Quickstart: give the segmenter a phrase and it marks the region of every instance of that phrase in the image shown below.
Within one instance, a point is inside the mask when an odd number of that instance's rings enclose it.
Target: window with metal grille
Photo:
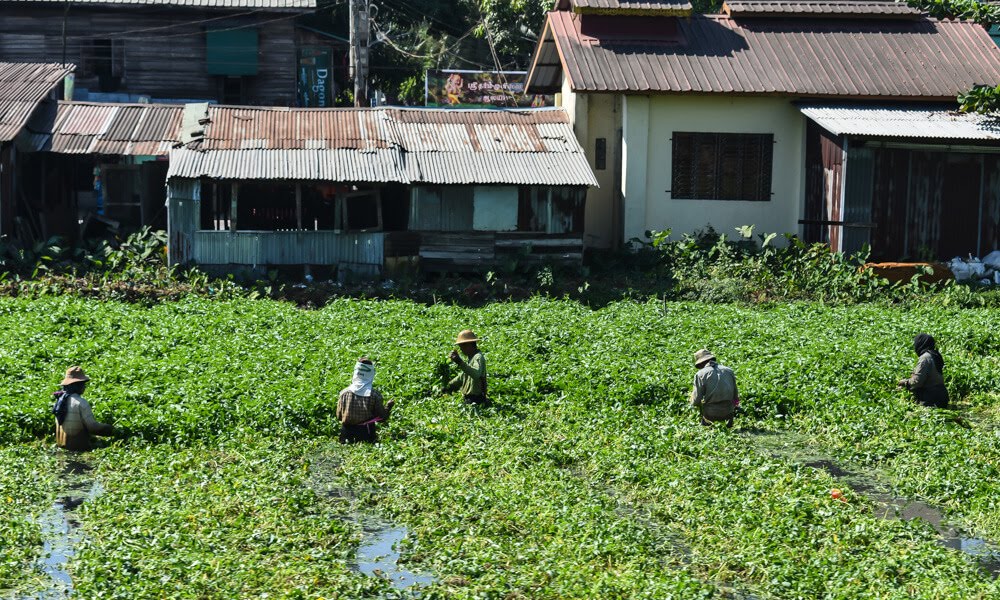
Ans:
[[[693,133],[687,132],[674,132],[672,146],[672,187],[671,194],[674,199],[691,199],[769,201],[771,197],[771,186],[774,134]]]

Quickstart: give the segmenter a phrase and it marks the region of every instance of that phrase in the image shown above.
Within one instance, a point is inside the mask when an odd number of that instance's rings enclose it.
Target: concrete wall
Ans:
[[[622,96],[614,94],[575,94],[565,80],[560,97],[561,105],[569,114],[575,132],[598,182],[598,187],[588,189],[585,208],[585,243],[588,247],[609,248],[621,244],[622,217],[620,179],[621,174]],[[606,144],[605,169],[597,169],[595,148],[598,139],[604,139]]]
[[[710,225],[722,234],[735,235],[734,227],[755,224],[755,232],[799,233],[805,188],[805,119],[787,98],[724,97],[684,95],[680,96],[626,96],[622,103],[622,165],[621,190],[624,200],[624,239],[643,238],[645,231],[671,229],[675,237]],[[766,202],[710,200],[690,200],[671,197],[672,133],[677,132],[769,133],[774,135],[774,144],[771,200]],[[605,120],[615,116],[605,111]]]

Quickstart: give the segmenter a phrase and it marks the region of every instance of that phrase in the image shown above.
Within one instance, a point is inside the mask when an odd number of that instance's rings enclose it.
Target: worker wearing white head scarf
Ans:
[[[365,397],[370,397],[372,393],[372,388],[375,372],[375,366],[369,362],[363,362],[359,361],[355,367],[351,385],[346,389],[358,396]]]
[[[388,419],[394,402],[391,400],[383,404],[383,398],[380,392],[373,388],[375,369],[371,360],[366,357],[361,357],[355,366],[352,383],[339,394],[336,415],[341,424],[340,441],[344,443],[361,441],[370,442],[377,442],[376,423]]]

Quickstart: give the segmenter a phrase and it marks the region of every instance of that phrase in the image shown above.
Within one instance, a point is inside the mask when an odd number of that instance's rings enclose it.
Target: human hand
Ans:
[[[900,388],[906,388],[907,386],[906,387],[907,380],[903,379],[904,380],[899,380],[897,383],[897,387]]]
[[[460,360],[459,354],[456,350],[452,350],[449,354],[449,359],[453,362],[458,363]]]
[[[439,385],[434,385],[431,389],[431,395],[434,396],[440,396],[443,392],[443,386]]]

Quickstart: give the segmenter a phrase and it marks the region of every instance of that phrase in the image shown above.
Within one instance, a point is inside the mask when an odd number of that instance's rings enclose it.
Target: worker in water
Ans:
[[[446,385],[445,391],[460,391],[466,404],[485,405],[489,403],[487,392],[487,379],[486,362],[483,354],[478,347],[478,337],[470,330],[463,330],[458,335],[455,343],[467,359],[463,360],[458,351],[452,350],[448,358],[458,366],[460,373]]]
[[[363,356],[356,363],[351,384],[339,393],[336,416],[341,425],[339,440],[343,443],[365,442],[370,443],[377,443],[377,423],[387,420],[394,404],[392,400],[384,403],[382,395],[379,391],[373,388],[375,369],[373,362],[368,358]]]
[[[947,390],[944,383],[943,374],[944,361],[942,356],[936,348],[936,343],[933,337],[926,333],[922,333],[914,337],[913,348],[919,359],[910,377],[899,381],[897,386],[910,390],[919,404],[930,407],[947,408],[949,401]]]
[[[55,400],[53,411],[56,417],[56,440],[58,446],[71,450],[82,451],[91,449],[91,435],[109,436],[115,434],[115,429],[110,425],[98,422],[94,416],[90,404],[82,397],[89,379],[80,366],[72,366],[67,371],[60,385],[62,389],[54,394]]]
[[[739,395],[733,370],[718,363],[715,356],[705,348],[695,353],[694,364],[698,370],[695,375],[693,387],[690,397],[691,405],[699,409],[702,425],[709,426],[716,422],[726,422],[730,428],[733,424],[734,416],[739,403]]]

